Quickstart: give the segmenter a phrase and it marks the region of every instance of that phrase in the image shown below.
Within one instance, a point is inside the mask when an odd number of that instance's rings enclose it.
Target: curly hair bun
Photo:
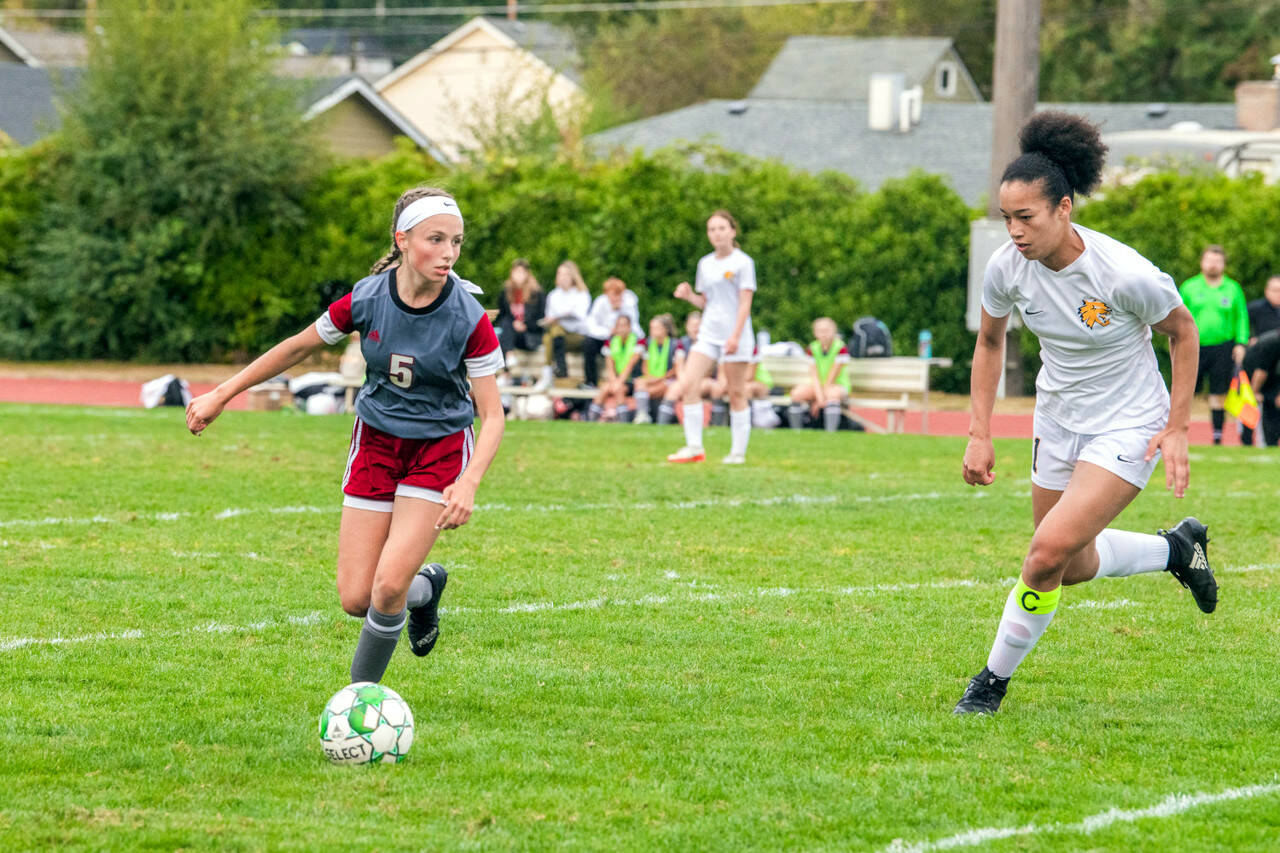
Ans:
[[[1108,146],[1103,143],[1098,126],[1079,116],[1059,111],[1046,111],[1034,115],[1023,127],[1019,136],[1020,148],[1024,155],[1037,154],[1049,159],[1061,169],[1072,192],[1088,196],[1100,182]]]

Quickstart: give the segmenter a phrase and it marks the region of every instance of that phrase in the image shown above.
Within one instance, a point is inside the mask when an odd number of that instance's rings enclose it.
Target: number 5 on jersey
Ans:
[[[390,357],[390,363],[389,378],[394,385],[406,389],[410,388],[413,379],[412,372],[415,357],[393,353]]]

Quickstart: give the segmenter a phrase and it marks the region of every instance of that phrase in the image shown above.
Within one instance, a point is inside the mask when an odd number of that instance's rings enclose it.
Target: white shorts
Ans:
[[[1036,486],[1056,491],[1065,490],[1077,463],[1083,461],[1099,466],[1141,489],[1145,487],[1160,457],[1158,451],[1149,463],[1144,459],[1150,439],[1165,427],[1166,418],[1143,425],[1091,435],[1072,432],[1036,409],[1034,417],[1031,480]]]
[[[691,351],[703,354],[717,363],[722,361],[728,363],[755,362],[753,339],[749,340],[745,330],[736,352],[728,355],[724,355],[724,345],[713,343],[700,339],[694,343]]]

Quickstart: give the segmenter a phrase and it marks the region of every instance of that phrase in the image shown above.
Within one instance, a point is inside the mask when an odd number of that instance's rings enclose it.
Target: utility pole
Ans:
[[[1000,178],[1005,168],[1019,154],[1017,133],[1033,112],[1038,99],[1040,0],[998,0],[993,81],[993,137],[988,218],[1000,219],[998,196]]]
[[[993,125],[992,154],[987,215],[990,220],[1001,221],[998,195],[1001,176],[1009,163],[1019,155],[1018,132],[1033,113],[1038,99],[1040,0],[998,0],[993,79]],[[1021,329],[1010,324],[1006,337],[1004,381],[1004,390],[1020,396],[1024,383],[1023,360],[1021,350]]]
[[[506,7],[506,16],[509,21],[517,21],[518,4],[518,0],[507,0]]]

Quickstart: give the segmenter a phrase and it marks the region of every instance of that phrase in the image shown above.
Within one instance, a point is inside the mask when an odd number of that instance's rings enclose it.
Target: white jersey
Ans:
[[[1133,249],[1101,233],[1076,225],[1072,226],[1086,247],[1075,261],[1057,273],[1040,262],[1024,259],[1011,241],[994,252],[985,270],[982,306],[994,318],[1006,317],[1017,306],[1026,326],[1039,337],[1043,365],[1036,380],[1037,410],[1073,432],[1090,435],[1167,420],[1170,399],[1151,345],[1151,327],[1183,303],[1172,279]]]
[[[706,295],[698,340],[718,346],[723,346],[733,331],[736,322],[741,289],[756,291],[756,280],[754,263],[750,256],[737,248],[724,258],[718,258],[712,252],[700,259],[697,266],[695,291]],[[749,316],[739,339],[739,351],[745,346],[749,350],[754,347],[754,335]]]

